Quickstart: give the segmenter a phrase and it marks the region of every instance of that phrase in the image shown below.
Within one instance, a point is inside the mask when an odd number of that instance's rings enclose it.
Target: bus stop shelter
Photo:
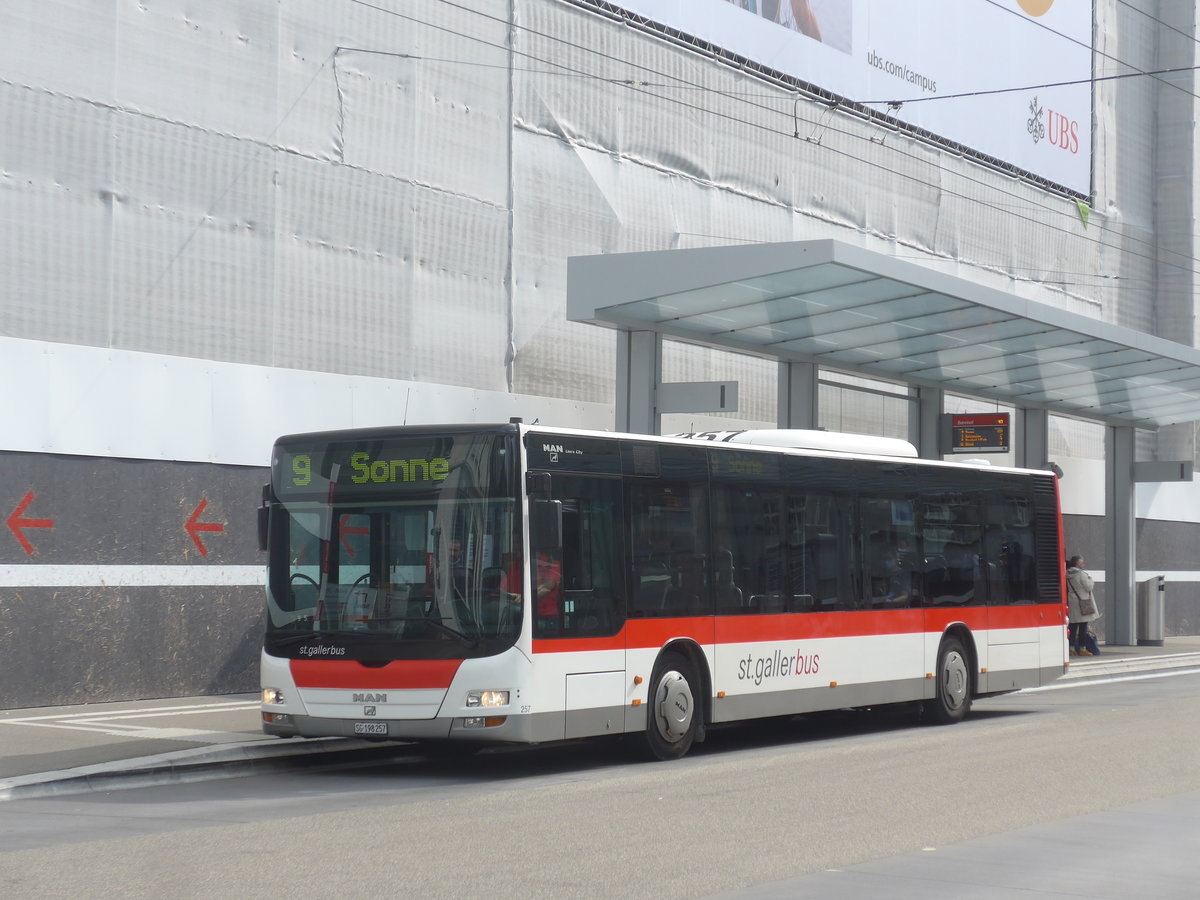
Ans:
[[[616,429],[656,434],[669,386],[662,383],[661,346],[664,337],[778,360],[778,426],[784,428],[816,428],[819,370],[824,368],[907,384],[916,394],[913,436],[922,457],[941,458],[940,425],[946,391],[1001,402],[1015,407],[1017,465],[1047,468],[1048,415],[1053,412],[1106,425],[1107,580],[1111,610],[1108,640],[1118,644],[1135,643],[1135,481],[1191,479],[1191,461],[1164,468],[1135,467],[1135,431],[1200,420],[1200,350],[1014,295],[908,261],[831,239],[574,257],[568,260],[567,319],[618,329]]]

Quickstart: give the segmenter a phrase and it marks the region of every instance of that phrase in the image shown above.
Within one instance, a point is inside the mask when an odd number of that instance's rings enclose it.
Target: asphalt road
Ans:
[[[818,897],[1194,897],[1200,871],[1200,675],[1192,672],[1068,684],[979,703],[969,721],[954,727],[917,726],[906,713],[843,713],[722,729],[685,760],[665,764],[629,763],[611,741],[485,754],[469,760],[433,758],[412,747],[341,768],[284,770],[226,780],[0,803],[0,895],[16,897],[609,897],[656,898],[813,896]]]

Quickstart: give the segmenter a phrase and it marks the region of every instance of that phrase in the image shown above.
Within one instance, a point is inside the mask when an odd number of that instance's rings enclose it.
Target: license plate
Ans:
[[[382,735],[386,736],[388,733],[388,727],[387,723],[373,722],[356,722],[353,729],[355,734],[368,735]]]

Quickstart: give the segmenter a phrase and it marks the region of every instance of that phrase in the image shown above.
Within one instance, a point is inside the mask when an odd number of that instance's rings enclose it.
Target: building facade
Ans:
[[[1050,87],[1013,128],[1025,144],[988,143],[1003,131],[989,99],[1049,71],[1044,58],[1082,43],[1053,24],[1054,3],[906,4],[916,17],[891,46],[923,48],[931,30],[940,42],[937,73],[880,51],[882,4],[869,0],[840,4],[762,4],[503,0],[115,2],[62,0],[0,8],[0,374],[0,620],[0,706],[21,706],[254,689],[263,586],[253,518],[276,435],[356,425],[505,420],[513,414],[565,426],[613,426],[615,334],[565,318],[567,258],[594,254],[835,238],[1106,322],[1197,346],[1196,3],[1096,0],[1085,23],[1085,112],[1051,118]],[[1200,491],[1190,484],[1138,487],[1138,569],[1167,575],[1169,631],[1200,632]],[[668,380],[737,380],[740,411],[719,417],[667,416],[664,431],[773,425],[777,369],[769,360],[668,341],[662,367]],[[1062,468],[1068,547],[1103,569],[1103,424],[1051,416],[1051,456]],[[831,429],[906,436],[906,389],[829,371],[821,383],[820,424]],[[1196,440],[1193,424],[1138,434],[1138,459],[1194,459]],[[984,80],[966,63],[994,15],[1003,15],[1003,54],[1017,61]],[[996,408],[966,396],[948,398],[948,412]],[[803,32],[803,5],[824,25],[819,39]],[[965,18],[931,28],[949,7],[968,8]],[[882,74],[841,74],[841,57]],[[958,104],[949,114],[911,112],[939,101]],[[953,130],[975,120],[993,123],[993,134]]]

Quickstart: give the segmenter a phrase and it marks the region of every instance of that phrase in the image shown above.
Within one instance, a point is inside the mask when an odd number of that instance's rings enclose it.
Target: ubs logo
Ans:
[[[1035,144],[1039,143],[1045,136],[1045,126],[1042,119],[1043,113],[1043,109],[1040,105],[1036,95],[1030,103],[1030,117],[1027,122],[1027,130]]]
[[[1055,110],[1042,107],[1035,96],[1029,106],[1030,115],[1025,128],[1036,145],[1045,138],[1051,146],[1076,155],[1079,150],[1079,122]]]
[[[1078,135],[1079,123],[1060,113],[1047,109],[1048,127],[1048,141],[1053,145],[1072,154],[1077,154],[1079,149],[1079,142]]]

